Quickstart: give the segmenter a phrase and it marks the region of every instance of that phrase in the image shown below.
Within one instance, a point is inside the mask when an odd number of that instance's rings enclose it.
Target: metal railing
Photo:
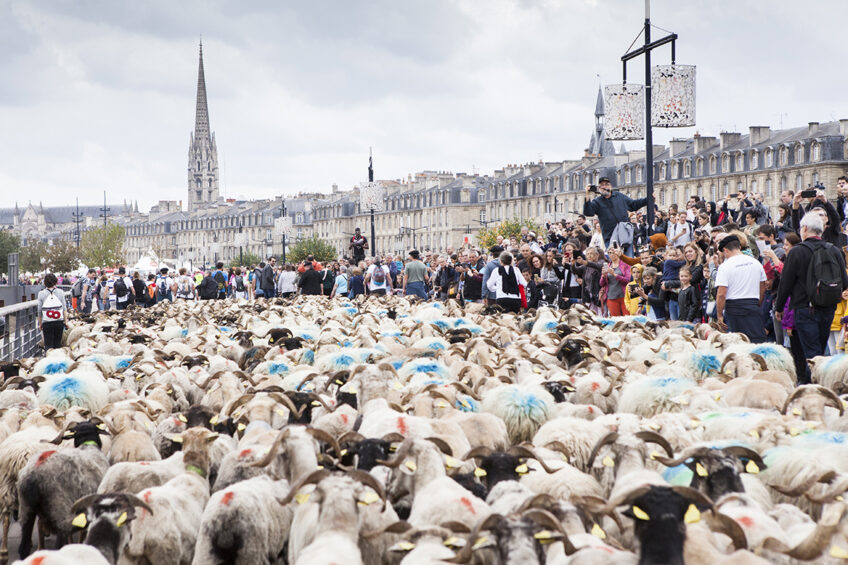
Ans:
[[[33,300],[10,306],[0,308],[0,361],[10,361],[33,356],[39,351],[41,342],[41,334],[38,329],[38,300]]]

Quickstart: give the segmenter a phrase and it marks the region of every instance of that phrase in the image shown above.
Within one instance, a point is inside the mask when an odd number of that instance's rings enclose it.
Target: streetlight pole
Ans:
[[[628,61],[641,55],[645,55],[645,107],[646,177],[647,217],[647,225],[652,226],[654,222],[654,200],[653,157],[651,103],[652,90],[651,83],[651,50],[671,42],[671,54],[672,64],[675,64],[675,42],[678,37],[676,32],[655,41],[651,42],[650,0],[645,0],[644,42],[643,46],[627,53],[621,57],[623,65],[623,81],[626,85],[626,65]]]
[[[104,201],[103,208],[101,208],[101,209],[102,214],[99,215],[103,218],[104,224],[104,229],[107,225],[108,212],[112,209],[106,206],[106,193],[105,189],[103,193]]]
[[[282,250],[281,261],[282,265],[286,265],[286,234],[283,230],[282,237]],[[286,218],[286,213],[285,200],[284,196],[281,196],[281,218]]]
[[[243,231],[243,216],[239,215],[239,231],[238,229],[239,236],[239,266],[242,267],[243,265],[243,243],[241,235]]]
[[[76,211],[72,215],[74,222],[76,226],[75,233],[75,240],[77,248],[79,249],[81,240],[81,236],[80,225],[82,221],[82,215],[79,210],[79,203],[77,197],[76,202]]]
[[[376,254],[375,233],[375,211],[373,207],[370,210],[370,216],[371,252],[373,258]],[[373,162],[372,150],[369,146],[369,156],[368,179],[369,183],[374,183]]]

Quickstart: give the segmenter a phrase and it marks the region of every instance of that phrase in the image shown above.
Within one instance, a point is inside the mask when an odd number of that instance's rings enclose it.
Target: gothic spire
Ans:
[[[205,79],[203,62],[202,41],[201,39],[199,50],[199,63],[197,87],[195,132],[194,135],[196,140],[209,139],[210,133]]]
[[[594,113],[596,117],[605,115],[603,94],[601,86],[599,86],[598,93],[596,101],[596,107]]]

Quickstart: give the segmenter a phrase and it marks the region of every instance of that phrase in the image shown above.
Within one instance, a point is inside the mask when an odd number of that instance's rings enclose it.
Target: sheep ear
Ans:
[[[183,439],[181,435],[179,434],[166,434],[165,437],[169,440],[175,443],[182,443]]]
[[[219,435],[218,433],[212,433],[206,438],[206,442],[211,443],[218,439]]]

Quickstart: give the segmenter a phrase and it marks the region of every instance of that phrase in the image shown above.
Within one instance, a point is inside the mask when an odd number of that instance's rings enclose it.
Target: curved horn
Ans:
[[[390,468],[396,468],[402,464],[406,457],[412,445],[411,441],[406,440],[397,451],[394,458],[388,461],[376,459],[376,463]]]
[[[521,445],[511,447],[508,451],[509,454],[515,456],[529,458],[536,460],[545,471],[546,473],[551,474],[556,472],[556,470],[549,467],[531,448]]]
[[[465,384],[461,382],[457,381],[452,381],[450,384],[456,388],[457,390],[470,397],[477,401],[480,401],[480,397],[470,388]]]
[[[275,458],[279,449],[279,446],[282,442],[290,433],[290,428],[284,428],[271,445],[267,454],[261,459],[252,463],[250,466],[255,467],[267,467]]]
[[[329,433],[321,429],[311,427],[307,427],[305,430],[317,440],[323,441],[331,446],[335,453],[337,458],[341,452],[341,449],[336,439],[332,437]]]
[[[280,500],[281,505],[287,505],[303,487],[311,484],[315,484],[330,476],[330,471],[323,469],[321,470],[317,470],[313,472],[294,485],[284,499]]]
[[[710,453],[711,449],[705,446],[698,446],[696,447],[691,447],[683,450],[677,457],[669,458],[663,457],[661,456],[655,457],[655,460],[668,467],[673,467],[684,463],[687,459],[700,457]]]
[[[676,485],[671,487],[672,491],[694,503],[698,503],[708,508],[712,509],[714,505],[713,501],[708,497],[699,491],[690,487],[684,486]]]
[[[287,394],[282,394],[275,392],[271,392],[267,394],[271,398],[275,400],[279,403],[284,405],[289,411],[299,417],[303,413],[304,407],[298,410],[295,404]]]
[[[745,457],[754,461],[761,471],[767,467],[760,455],[755,451],[749,448],[742,446],[735,445],[724,448],[720,450],[735,457]]]
[[[255,395],[246,393],[243,394],[237,399],[227,408],[226,414],[229,418],[234,413],[237,408],[245,404],[251,400]]]
[[[349,442],[358,443],[366,439],[365,436],[358,432],[354,431],[349,431],[340,436],[337,441],[338,441],[339,445],[342,445]]]
[[[653,443],[659,445],[665,450],[669,457],[674,457],[674,450],[668,441],[661,435],[654,431],[646,430],[637,432],[633,435],[636,437],[647,443]]]
[[[388,442],[393,443],[400,443],[404,441],[404,436],[396,432],[390,432],[382,437],[381,439]]]
[[[836,471],[829,471],[819,476],[813,476],[802,482],[795,487],[790,489],[779,485],[768,485],[773,489],[780,493],[790,497],[797,497],[804,494],[818,482],[828,482],[837,476]]]
[[[748,550],[748,543],[746,535],[741,526],[733,519],[729,516],[720,512],[715,512],[707,521],[711,529],[727,536],[730,538],[736,550]]]
[[[760,365],[761,371],[765,371],[769,369],[768,365],[766,361],[762,355],[755,353],[751,353],[749,356]]]
[[[386,499],[385,491],[375,477],[365,471],[354,470],[347,474],[349,477],[371,488],[379,496],[383,503],[383,509],[385,509]]]
[[[473,448],[465,454],[461,459],[466,460],[473,458],[484,458],[489,456],[494,452],[491,448],[484,446],[480,446]]]
[[[427,437],[426,440],[432,443],[444,454],[451,456],[453,456],[453,452],[451,447],[443,439],[436,437]]]
[[[618,440],[619,434],[616,432],[610,432],[600,439],[594,446],[592,450],[589,458],[586,465],[586,470],[591,470],[593,466],[596,457],[601,448],[608,444],[613,443]]]

